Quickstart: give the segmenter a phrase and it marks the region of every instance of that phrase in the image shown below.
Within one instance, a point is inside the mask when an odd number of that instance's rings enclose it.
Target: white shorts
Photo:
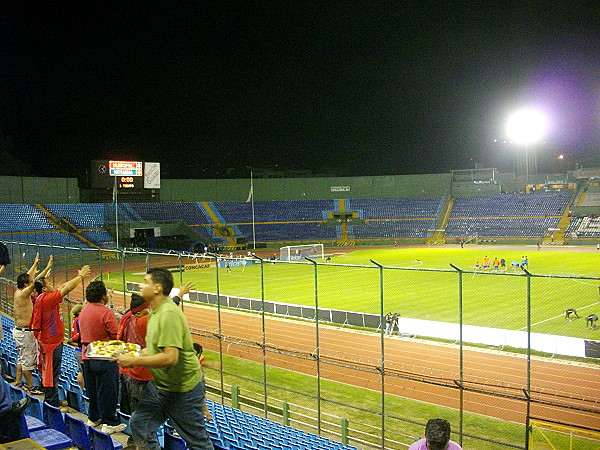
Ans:
[[[37,368],[37,351],[38,353],[37,343],[33,331],[25,330],[20,330],[13,327],[12,332],[14,341],[18,352],[17,363],[21,365],[22,369],[27,371],[31,371]]]

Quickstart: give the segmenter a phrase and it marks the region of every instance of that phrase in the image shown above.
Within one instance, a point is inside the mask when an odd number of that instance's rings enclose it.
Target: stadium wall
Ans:
[[[439,174],[357,177],[297,178],[254,179],[253,184],[254,199],[263,201],[278,200],[303,200],[353,198],[385,198],[442,196],[450,189],[451,174]],[[248,199],[250,188],[250,179],[199,180],[162,180],[161,201],[168,202],[222,201],[244,201]]]
[[[71,204],[80,202],[80,195],[77,178],[24,177],[12,176],[0,176],[0,203],[11,204],[27,204],[50,203]]]

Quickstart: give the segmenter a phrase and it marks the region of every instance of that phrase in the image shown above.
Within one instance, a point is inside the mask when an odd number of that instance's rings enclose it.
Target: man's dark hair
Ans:
[[[139,307],[145,303],[146,301],[138,294],[132,294],[131,296],[130,309],[134,309]]]
[[[163,295],[169,296],[172,289],[174,285],[172,273],[164,268],[150,268],[147,272],[151,277],[152,283],[161,284],[163,291]]]
[[[17,287],[20,289],[24,288],[30,281],[30,277],[29,274],[25,273],[21,274],[17,277]]]
[[[43,289],[45,286],[46,285],[45,280],[44,278],[40,278],[36,280],[34,284],[36,292],[39,294],[41,294]]]
[[[431,419],[426,423],[425,435],[429,450],[441,450],[445,449],[450,439],[450,433],[451,429],[450,424],[446,419]]]
[[[203,348],[200,344],[196,343],[193,343],[193,347],[196,353],[196,355],[199,355],[203,353]]]
[[[86,289],[86,300],[90,303],[100,303],[107,295],[107,290],[105,285],[103,281],[94,281],[90,282]]]

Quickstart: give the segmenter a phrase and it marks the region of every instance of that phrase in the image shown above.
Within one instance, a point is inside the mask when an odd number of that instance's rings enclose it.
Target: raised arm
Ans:
[[[35,275],[37,271],[37,267],[39,262],[39,253],[36,253],[33,264],[32,265],[28,271],[27,273],[29,276],[30,280],[34,280]]]
[[[177,295],[173,297],[173,300],[178,306],[182,300],[183,302],[183,296],[189,293],[192,288],[196,286],[194,282],[188,282],[187,284],[183,285],[180,286],[180,290],[178,294]]]
[[[38,274],[35,278],[35,280],[42,278],[46,278],[49,274],[51,270],[53,262],[53,257],[54,256],[50,255],[48,262],[46,266],[43,271]]]
[[[78,275],[74,278],[68,281],[60,287],[61,296],[63,297],[73,290],[86,277],[90,274],[90,269],[89,265],[85,265],[78,271]]]

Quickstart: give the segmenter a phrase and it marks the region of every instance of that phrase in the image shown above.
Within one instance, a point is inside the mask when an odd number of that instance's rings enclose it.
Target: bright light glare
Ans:
[[[529,144],[541,140],[546,130],[546,118],[538,111],[530,109],[523,109],[511,115],[508,120],[507,129],[508,137],[520,144]]]

